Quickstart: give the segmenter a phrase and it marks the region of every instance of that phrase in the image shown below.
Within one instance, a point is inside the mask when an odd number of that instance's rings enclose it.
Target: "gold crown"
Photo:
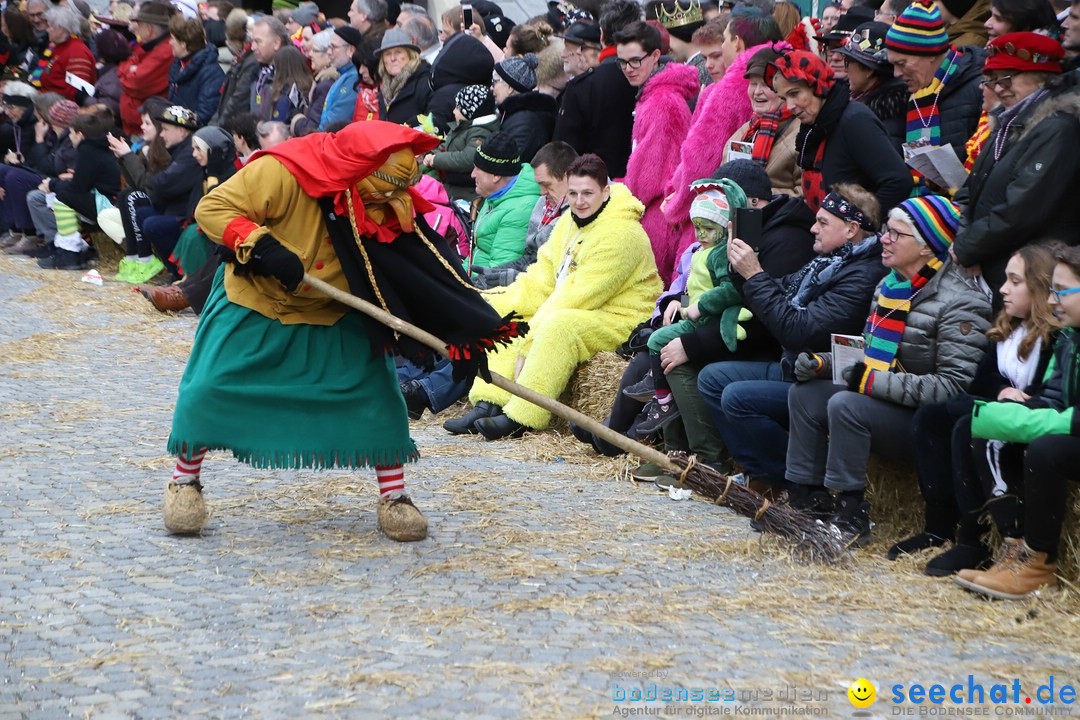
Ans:
[[[657,19],[664,27],[670,29],[704,21],[700,0],[689,0],[688,5],[684,8],[678,0],[674,0],[674,7],[673,11],[668,11],[666,3],[658,5],[656,9]]]

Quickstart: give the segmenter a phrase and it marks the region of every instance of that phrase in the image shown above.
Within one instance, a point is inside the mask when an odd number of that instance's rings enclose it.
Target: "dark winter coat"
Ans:
[[[476,150],[488,137],[498,131],[499,123],[495,113],[468,120],[453,123],[441,146],[434,154],[433,167],[439,174],[453,199],[463,198],[469,200],[476,198],[475,183],[471,177]]]
[[[431,113],[437,127],[445,134],[454,120],[453,111],[456,93],[467,85],[489,85],[494,71],[494,61],[491,54],[481,42],[463,32],[449,38],[431,65],[430,76],[431,93],[428,100],[427,112]]]
[[[633,113],[638,90],[631,86],[618,66],[616,57],[604,60],[596,67],[570,81],[564,89],[552,139],[569,143],[579,154],[594,153],[600,156],[607,164],[611,178],[624,178],[632,144]]]
[[[338,76],[334,75],[317,81],[312,87],[309,94],[309,101],[302,118],[295,120],[292,130],[295,136],[299,137],[309,134],[318,130],[322,114],[329,92]]]
[[[69,130],[64,129],[58,137],[50,129],[44,142],[34,144],[29,152],[25,154],[26,161],[24,167],[42,177],[56,178],[61,174],[75,168],[77,152],[71,142]]]
[[[813,128],[818,129],[830,103],[846,103],[839,118],[828,132],[822,164],[822,187],[827,189],[838,183],[855,183],[874,193],[880,202],[883,213],[890,210],[910,195],[913,183],[910,172],[877,116],[865,105],[848,100],[846,86],[838,86],[830,92]],[[797,140],[796,153],[802,153]]]
[[[73,176],[70,180],[52,180],[49,188],[62,197],[65,193],[76,195],[89,195],[93,189],[114,200],[120,190],[120,170],[105,138],[84,138],[77,148]]]
[[[498,107],[500,118],[500,131],[511,136],[517,144],[522,162],[529,163],[539,148],[551,141],[556,112],[558,108],[556,100],[551,96],[535,91],[526,93],[511,95]]]
[[[860,335],[866,323],[867,309],[873,300],[877,285],[887,272],[881,261],[881,245],[874,239],[874,246],[854,256],[825,283],[815,287],[803,310],[796,309],[787,300],[785,292],[795,273],[779,278],[774,278],[763,272],[752,277],[743,284],[744,304],[783,348],[783,361],[792,364],[800,352],[826,352],[830,350],[832,333]]]
[[[972,47],[965,47],[957,60],[957,67],[940,96],[938,105],[940,122],[940,145],[951,144],[962,163],[966,158],[965,144],[975,131],[982,111],[983,95],[980,84],[985,54],[982,50]]]
[[[37,117],[33,109],[28,109],[16,125],[6,118],[0,123],[0,159],[10,151],[22,152],[24,164],[29,164],[33,149],[36,144],[35,126],[37,121]]]
[[[150,178],[146,185],[146,191],[156,209],[165,215],[185,216],[188,201],[193,189],[203,181],[203,169],[198,164],[192,154],[191,136],[169,149],[172,161],[168,167]]]
[[[388,103],[383,94],[381,86],[379,90],[379,119],[397,124],[403,124],[409,127],[416,127],[420,124],[416,116],[427,114],[432,93],[430,85],[430,65],[425,61],[420,61],[419,66],[405,82],[394,99]]]
[[[995,160],[995,149],[1002,129],[995,128],[978,158],[966,183],[954,198],[964,213],[953,247],[958,261],[965,266],[980,265],[984,276],[998,299],[998,290],[1004,279],[1007,260],[1015,250],[1030,243],[1054,239],[1074,245],[1079,242],[1073,209],[1076,188],[1080,186],[1080,83],[1070,75],[1033,107],[1024,111],[1006,128],[1007,134],[1000,157]]]
[[[117,124],[120,125],[120,102],[122,90],[118,75],[118,66],[109,64],[99,68],[98,80],[95,84],[95,96],[85,98],[83,105],[88,106],[101,103],[106,105],[113,111]]]
[[[248,48],[236,59],[226,75],[221,90],[219,105],[208,124],[222,126],[238,113],[250,112],[250,89],[259,68],[259,64],[253,53]]]
[[[225,74],[217,63],[218,51],[216,47],[211,45],[201,49],[184,60],[175,59],[169,71],[169,101],[189,109],[196,113],[200,125],[205,125],[217,111],[221,98],[221,90],[225,80]]]
[[[762,234],[758,257],[764,271],[770,278],[779,278],[796,271],[814,257],[813,240],[810,229],[815,220],[810,208],[799,198],[778,194],[763,210]],[[683,346],[691,362],[700,365],[731,357],[721,337],[718,324],[705,326],[687,335],[682,336]],[[758,320],[754,319],[746,324],[747,339],[738,343],[739,359],[774,361],[781,351],[779,343]],[[734,273],[733,280],[738,288],[742,283],[741,277]]]
[[[1000,373],[998,365],[998,350],[1001,343],[991,342],[976,371],[975,376],[968,390],[969,395],[995,401],[1001,391],[1013,385]],[[1049,342],[1041,344],[1032,383],[1019,389],[1029,395],[1034,396],[1042,393],[1050,361],[1053,356],[1056,337],[1052,334]]]
[[[858,98],[858,102],[863,103],[878,117],[898,152],[902,153],[902,146],[906,139],[906,117],[909,94],[902,80],[893,77],[884,80],[864,95]]]

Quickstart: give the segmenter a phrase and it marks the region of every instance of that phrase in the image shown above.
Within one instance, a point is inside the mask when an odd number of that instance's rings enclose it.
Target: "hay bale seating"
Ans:
[[[891,543],[915,533],[923,528],[923,503],[913,467],[890,464],[875,456],[869,463],[867,497],[871,504],[876,537]],[[561,401],[600,422],[607,417],[628,361],[614,353],[600,353],[576,370]],[[1059,558],[1060,575],[1070,581],[1080,577],[1080,486],[1075,484],[1070,488]],[[555,428],[565,429],[565,421],[556,419]]]
[[[98,253],[96,268],[104,275],[110,275],[115,273],[121,260],[125,255],[124,247],[118,244],[102,231],[96,227],[84,226],[88,236],[87,240]]]

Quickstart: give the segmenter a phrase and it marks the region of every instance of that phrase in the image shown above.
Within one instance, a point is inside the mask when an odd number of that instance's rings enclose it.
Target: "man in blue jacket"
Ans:
[[[358,72],[352,60],[353,55],[363,41],[363,35],[350,25],[334,29],[335,36],[331,39],[329,50],[331,63],[339,71],[339,76],[329,90],[320,120],[319,131],[325,131],[332,124],[343,121],[348,122],[352,120],[358,93],[356,87],[358,80]]]

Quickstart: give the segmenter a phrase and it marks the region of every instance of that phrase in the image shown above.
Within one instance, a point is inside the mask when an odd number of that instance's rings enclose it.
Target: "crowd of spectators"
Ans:
[[[924,529],[891,545],[889,558],[942,547],[925,568],[990,597],[1019,598],[1054,583],[1065,493],[1080,451],[1078,348],[1080,257],[1068,201],[1080,181],[1080,0],[844,0],[809,18],[785,0],[617,0],[550,3],[548,13],[514,23],[490,0],[454,6],[436,18],[420,5],[383,0],[305,2],[283,9],[122,0],[95,9],[84,0],[27,0],[0,13],[3,118],[0,122],[0,247],[50,270],[86,269],[97,253],[91,238],[105,237],[125,248],[114,280],[134,284],[159,311],[200,311],[224,259],[195,221],[198,202],[265,149],[299,136],[379,121],[414,127],[440,137],[438,147],[419,158],[426,231],[461,257],[461,272],[502,315],[517,311],[531,324],[528,335],[491,353],[490,368],[557,399],[579,365],[616,348],[629,359],[605,425],[628,436],[687,452],[769,498],[830,524],[854,547],[868,542],[873,526],[866,488],[870,456],[915,467],[926,506]],[[444,424],[449,433],[511,439],[549,426],[550,413],[489,383],[455,378],[448,362],[424,368],[398,361],[402,393],[412,419],[469,398],[469,412]],[[631,475],[669,491],[681,484],[658,466],[642,463]],[[582,427],[573,434],[602,455],[622,451]],[[986,517],[1005,540],[996,556],[981,538]]]

